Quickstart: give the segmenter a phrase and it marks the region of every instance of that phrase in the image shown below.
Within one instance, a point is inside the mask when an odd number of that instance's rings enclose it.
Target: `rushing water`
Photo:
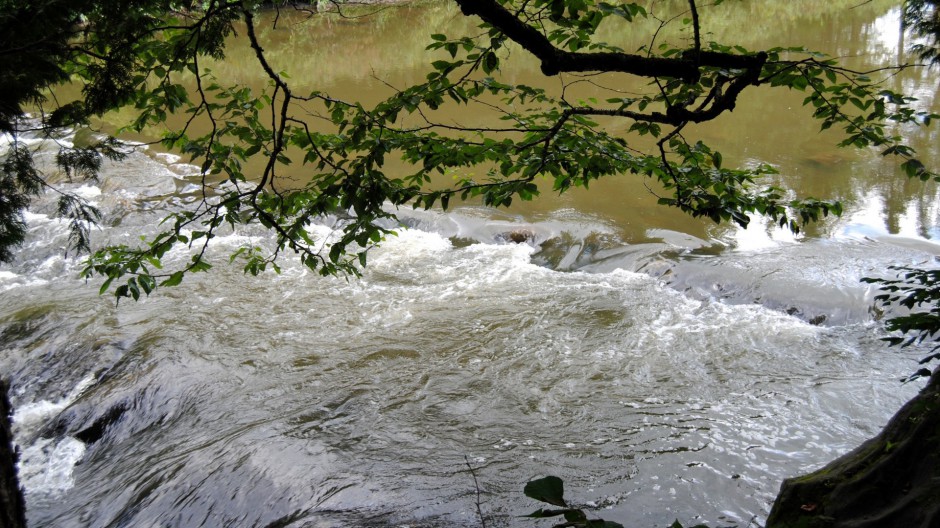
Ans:
[[[472,469],[480,484],[487,526],[533,526],[521,516],[539,507],[520,491],[528,479],[550,473],[564,477],[571,499],[627,526],[666,526],[676,518],[719,526],[761,524],[782,479],[818,467],[874,434],[917,387],[896,382],[911,371],[919,351],[886,350],[871,308],[872,292],[857,280],[894,264],[929,264],[940,255],[937,188],[905,181],[875,153],[831,150],[797,110],[801,96],[782,108],[779,95],[758,94],[741,104],[735,116],[699,132],[734,159],[771,161],[781,170],[780,184],[809,194],[844,198],[847,213],[798,238],[758,224],[747,230],[702,223],[656,207],[640,183],[613,178],[595,188],[501,212],[466,205],[449,213],[402,211],[403,229],[376,251],[362,280],[318,277],[287,259],[282,273],[250,278],[226,263],[229,250],[245,240],[270,244],[263,230],[226,233],[211,250],[217,268],[139,302],[115,303],[75,276],[81,259],[61,253],[67,227],[49,215],[51,204],[40,201],[29,214],[31,236],[17,263],[0,268],[0,366],[11,381],[32,527],[280,526],[479,526]],[[280,55],[325,88],[376,99],[382,85],[372,74],[398,85],[421,78],[425,34],[467,23],[446,6],[431,4],[356,21],[322,20],[314,33],[292,29],[267,35],[299,50],[296,59]],[[736,21],[755,19],[751,2],[731,4],[716,37],[758,47],[771,37],[876,64],[898,58],[897,14],[880,1],[849,10],[806,2],[774,15],[775,25],[742,35]],[[167,154],[140,148],[119,164],[108,164],[99,185],[73,186],[107,213],[96,242],[128,242],[147,232],[167,213],[195,199],[194,168]],[[919,72],[895,81],[931,105],[937,77]],[[228,78],[254,83],[235,55],[219,67]],[[937,138],[925,133],[914,140],[935,160]],[[529,245],[506,242],[513,229],[534,234]],[[363,59],[323,62],[340,51]],[[524,66],[511,75],[535,75]]]

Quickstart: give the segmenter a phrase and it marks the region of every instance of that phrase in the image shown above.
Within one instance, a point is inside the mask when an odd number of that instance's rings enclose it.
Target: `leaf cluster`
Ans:
[[[874,81],[868,73],[850,71],[840,66],[837,61],[823,54],[799,48],[776,48],[769,51],[771,59],[763,74],[771,86],[781,86],[809,93],[802,104],[812,109],[812,117],[821,121],[821,131],[836,126],[843,128],[844,136],[839,147],[878,148],[883,156],[892,156],[900,159],[902,168],[908,177],[923,180],[938,180],[938,175],[930,171],[917,157],[915,150],[905,143],[905,137],[900,133],[890,133],[899,125],[929,126],[940,115],[912,108],[917,99],[883,87],[880,82]],[[809,55],[805,60],[779,60],[783,53]]]
[[[776,169],[766,164],[737,168],[730,166],[721,153],[687,135],[687,125],[714,120],[735,109],[740,92],[757,86],[806,91],[804,104],[825,128],[842,127],[845,147],[878,147],[884,155],[898,156],[910,177],[935,178],[890,124],[927,125],[937,116],[912,110],[913,99],[884,89],[866,72],[849,71],[827,56],[798,48],[776,48],[756,52],[734,45],[702,41],[695,1],[683,23],[693,28],[694,39],[685,48],[658,44],[656,36],[636,55],[599,41],[595,35],[603,23],[628,31],[636,20],[654,17],[642,4],[585,0],[456,0],[466,14],[482,17],[477,35],[432,35],[428,50],[432,58],[425,80],[394,92],[372,108],[317,91],[297,94],[287,74],[272,68],[258,35],[260,2],[207,1],[194,11],[164,0],[104,2],[85,1],[69,9],[81,24],[81,39],[68,42],[60,73],[82,82],[82,97],[47,113],[49,127],[86,122],[89,116],[126,104],[138,111],[128,128],[138,131],[166,124],[169,115],[186,115],[186,124],[167,133],[163,146],[189,155],[202,169],[202,200],[165,220],[165,230],[136,247],[112,246],[91,254],[83,275],[103,275],[119,297],[138,298],[158,286],[179,284],[186,273],[209,269],[207,249],[219,230],[259,223],[274,234],[274,244],[266,248],[250,244],[235,250],[230,260],[242,262],[247,273],[277,272],[279,255],[293,252],[307,268],[325,274],[358,274],[370,248],[395,232],[397,207],[448,208],[460,200],[478,200],[486,206],[502,207],[538,196],[543,178],[559,193],[614,175],[632,174],[651,179],[661,202],[694,216],[746,226],[754,215],[762,215],[793,231],[842,210],[840,203],[799,196],[766,183]],[[600,86],[608,75],[628,74],[650,80],[646,92],[573,102],[564,88],[560,93],[501,79],[501,67],[516,45],[536,56],[547,75],[589,75]],[[203,64],[206,58],[221,58],[237,24],[269,82],[263,92],[221,83]],[[109,148],[106,141],[94,149],[63,150],[58,159],[66,174],[93,178]],[[447,104],[497,112],[499,124],[445,123],[436,112]],[[69,199],[59,209],[76,220],[76,245],[87,246],[87,229],[96,214]],[[24,169],[22,152],[9,160],[13,176],[0,182],[29,192],[29,181],[43,186],[43,177]],[[163,260],[174,247],[190,255],[183,267],[162,270]],[[387,161],[398,157],[411,164],[409,174],[387,174]],[[316,237],[309,226],[328,220],[335,226],[331,235]],[[4,217],[14,228],[22,199]],[[440,187],[438,176],[453,175],[452,184]],[[626,135],[609,124],[624,121]]]
[[[940,10],[940,3],[936,0],[907,0],[903,2],[902,13],[902,23],[925,41],[916,43],[912,46],[912,50],[922,58],[933,64],[940,62],[940,18],[938,14]]]
[[[0,206],[0,262],[11,262],[26,233],[21,212],[39,192],[52,191],[60,195],[57,213],[68,220],[71,230],[68,247],[81,252],[90,249],[89,232],[100,216],[84,199],[52,185],[47,177],[37,169],[31,155],[19,139],[26,133],[54,139],[63,128],[87,125],[92,117],[130,103],[164,113],[180,109],[186,98],[184,88],[168,81],[168,71],[195,70],[192,59],[199,53],[221,58],[224,38],[232,31],[232,7],[241,3],[207,2],[205,15],[188,26],[182,5],[165,0],[128,1],[72,0],[47,0],[40,2],[6,0],[0,3],[0,53],[5,63],[0,72],[0,131],[11,135],[13,147],[0,154],[0,185],[4,189]],[[121,160],[125,154],[114,139],[105,139],[83,147],[60,146],[55,165],[70,179],[95,180],[104,159]],[[49,97],[48,89],[66,82],[81,85],[81,97],[67,102]],[[37,109],[39,118],[28,120],[23,117],[27,109]],[[155,77],[161,80],[154,90],[147,85]],[[152,107],[143,102],[148,99],[160,99]]]
[[[884,292],[875,297],[875,302],[887,309],[905,308],[907,313],[890,317],[885,324],[887,330],[900,333],[900,336],[890,336],[883,339],[892,346],[908,347],[926,342],[934,342],[929,354],[920,360],[920,364],[924,365],[936,360],[940,360],[940,305],[940,269],[925,269],[903,266],[894,266],[889,268],[896,273],[895,278],[862,278],[863,282],[877,285]],[[931,371],[926,368],[922,368],[903,380],[908,381],[922,377],[930,377]]]

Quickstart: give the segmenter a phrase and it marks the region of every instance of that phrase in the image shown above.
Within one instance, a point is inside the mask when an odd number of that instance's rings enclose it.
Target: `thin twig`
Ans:
[[[473,479],[476,496],[476,508],[481,524],[481,528],[486,528],[486,520],[483,514],[481,500],[481,490],[473,467],[467,455],[464,455],[465,462]]]

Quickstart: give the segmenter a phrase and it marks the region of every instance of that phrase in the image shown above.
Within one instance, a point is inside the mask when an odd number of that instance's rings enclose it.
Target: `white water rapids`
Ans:
[[[602,222],[566,209],[533,222],[471,208],[447,214],[401,212],[407,225],[375,251],[363,279],[320,278],[287,259],[281,275],[245,276],[227,261],[227,253],[246,237],[266,244],[264,231],[231,233],[217,239],[211,254],[218,267],[138,302],[115,302],[75,276],[82,258],[60,253],[67,226],[45,214],[42,202],[28,215],[33,234],[18,263],[0,268],[0,367],[12,384],[31,526],[479,526],[470,462],[481,485],[484,513],[494,525],[532,526],[519,517],[539,507],[520,493],[526,480],[549,473],[563,477],[572,500],[627,526],[666,526],[676,519],[722,526],[761,523],[782,479],[819,466],[873,435],[917,388],[897,381],[913,370],[918,351],[887,350],[868,312],[872,294],[857,279],[892,264],[928,263],[940,250],[925,239],[856,236],[851,223],[835,238],[772,244],[754,251],[715,250],[714,244],[663,231],[659,243],[586,248],[606,231]],[[96,241],[129,241],[148,232],[167,211],[190,198],[186,166],[167,164],[172,158],[135,153],[126,162],[108,165],[99,185],[81,190],[107,213]],[[499,235],[517,228],[536,233],[533,244],[511,244]],[[312,225],[312,231],[325,236],[330,228]]]

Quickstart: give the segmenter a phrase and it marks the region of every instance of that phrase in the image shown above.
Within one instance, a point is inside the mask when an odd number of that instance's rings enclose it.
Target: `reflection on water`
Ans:
[[[938,256],[938,188],[905,179],[875,152],[835,149],[833,132],[817,134],[799,107],[804,95],[759,89],[744,97],[734,115],[690,131],[723,150],[727,162],[770,162],[781,171],[773,182],[803,195],[843,198],[847,212],[797,237],[756,220],[748,230],[716,226],[661,208],[636,177],[610,178],[580,190],[496,212],[470,204],[448,211],[402,211],[403,229],[376,251],[362,280],[317,277],[286,257],[283,273],[249,278],[227,263],[227,251],[247,240],[263,246],[273,243],[261,228],[221,234],[211,254],[217,268],[147,299],[118,306],[75,277],[81,260],[59,253],[67,228],[49,215],[53,200],[40,200],[30,215],[31,237],[18,262],[0,269],[0,368],[12,378],[32,526],[226,526],[478,526],[468,458],[481,482],[486,516],[497,526],[532,526],[518,517],[538,507],[520,493],[525,480],[550,472],[565,477],[570,497],[604,517],[632,527],[704,522],[720,526],[762,521],[782,479],[818,466],[870,437],[917,388],[897,385],[922,352],[886,350],[880,340],[869,290],[858,280],[894,264],[925,264]],[[270,55],[302,85],[373,101],[424,76],[427,33],[473,30],[448,2],[389,8],[365,19],[286,17],[264,32]],[[724,2],[709,18],[715,39],[763,48],[769,39],[851,56],[867,68],[895,58],[892,1]],[[142,150],[118,165],[107,164],[100,184],[80,190],[106,214],[96,241],[125,243],[152,232],[160,218],[194,200],[195,170],[171,156]],[[238,49],[213,69],[220,78],[261,86],[249,53]],[[936,75],[916,69],[891,81],[926,93],[922,104],[933,105]],[[521,58],[505,73],[519,82],[543,83],[531,61]],[[939,143],[930,130],[913,140],[933,160]],[[663,13],[685,2],[652,2]],[[512,244],[512,233],[525,233],[526,243]],[[458,107],[450,119],[474,118]],[[167,260],[189,258],[182,250]]]
[[[910,233],[929,236],[938,220],[930,210],[937,194],[936,185],[906,180],[893,160],[882,159],[876,148],[862,151],[836,148],[840,135],[832,130],[821,132],[802,104],[805,92],[761,88],[745,91],[735,112],[711,123],[687,127],[689,139],[699,138],[722,151],[727,164],[750,165],[768,162],[781,172],[767,182],[794,191],[797,196],[844,200],[848,215],[872,208],[871,198],[877,197],[883,210],[885,229],[891,234]],[[372,104],[391,94],[391,87],[402,88],[422,81],[432,58],[425,49],[429,33],[473,34],[476,22],[460,15],[451,2],[428,2],[384,8],[358,19],[331,15],[312,16],[285,10],[275,24],[263,24],[260,31],[267,54],[276,68],[289,72],[296,93],[317,90]],[[708,38],[721,42],[739,43],[751,49],[797,45],[831,54],[855,69],[872,70],[893,64],[904,55],[899,50],[899,11],[893,1],[779,2],[765,0],[742,3],[727,3],[702,11]],[[648,241],[647,230],[661,227],[705,238],[718,237],[754,248],[788,237],[756,222],[753,233],[740,234],[734,226],[718,226],[657,205],[643,178],[629,175],[598,180],[589,190],[576,189],[562,196],[555,195],[546,181],[540,200],[516,204],[509,211],[535,221],[567,207],[611,221],[626,242]],[[512,82],[541,86],[557,94],[564,86],[572,98],[595,96],[602,100],[618,93],[648,89],[644,81],[614,75],[606,84],[600,76],[586,80],[569,74],[549,79],[542,77],[534,59],[515,48],[500,75]],[[264,91],[267,82],[250,49],[238,40],[224,61],[209,66],[222,83],[240,83]],[[919,67],[888,78],[888,87],[918,96],[920,109],[935,110],[936,72]],[[467,125],[485,124],[499,116],[482,108],[449,104],[433,114],[436,121]],[[645,39],[659,24],[652,20],[640,21],[636,32],[608,34],[601,28],[602,38],[630,50],[649,44]],[[940,142],[936,127],[920,131],[905,127],[896,131],[908,136],[927,162],[934,158]],[[664,18],[685,8],[685,2],[659,1],[650,3],[651,12]],[[838,231],[837,222],[825,221],[808,229],[807,236],[826,237]],[[658,39],[680,43],[689,36],[682,30],[666,30]],[[407,167],[391,159],[388,174],[406,173]],[[630,123],[613,121],[610,126],[632,141],[626,131]],[[128,112],[110,119],[128,119]],[[921,213],[909,215],[912,207]]]

